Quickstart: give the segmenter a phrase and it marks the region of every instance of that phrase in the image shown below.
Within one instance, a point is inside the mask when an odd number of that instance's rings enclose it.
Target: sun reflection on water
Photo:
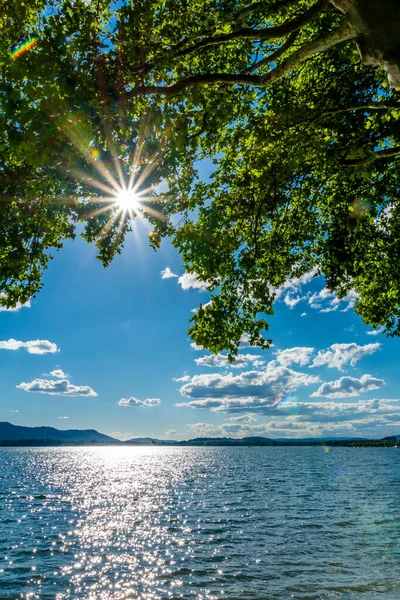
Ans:
[[[305,597],[315,597],[315,591],[328,599],[331,589],[341,589],[358,600],[369,599],[368,590],[388,591],[388,599],[400,591],[398,579],[400,506],[391,486],[385,484],[385,468],[398,469],[395,451],[362,453],[355,449],[337,448],[328,454],[309,448],[201,448],[107,447],[94,448],[0,449],[2,469],[0,495],[4,500],[0,526],[0,571],[4,597],[38,600],[118,600],[247,598],[266,599],[265,586],[268,581],[268,599],[288,598],[300,589]],[[388,467],[381,468],[382,460],[386,460]]]

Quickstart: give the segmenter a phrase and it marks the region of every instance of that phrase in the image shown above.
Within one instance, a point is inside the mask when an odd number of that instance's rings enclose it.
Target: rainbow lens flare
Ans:
[[[39,37],[35,36],[30,37],[30,38],[22,40],[13,46],[10,55],[10,60],[14,60],[21,56],[35,46],[39,40]]]

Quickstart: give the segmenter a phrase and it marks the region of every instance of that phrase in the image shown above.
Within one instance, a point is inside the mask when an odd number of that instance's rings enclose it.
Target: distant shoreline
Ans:
[[[27,439],[25,440],[0,440],[0,447],[103,447],[107,446],[124,447],[237,447],[299,447],[303,446],[342,447],[382,447],[391,447],[395,448],[400,447],[400,441],[396,439],[368,440],[337,440],[315,441],[290,440],[286,441],[280,441],[269,440],[265,442],[259,441],[253,442],[229,439],[191,440],[185,441],[139,442],[122,442],[77,441],[77,442],[57,440],[47,440]]]

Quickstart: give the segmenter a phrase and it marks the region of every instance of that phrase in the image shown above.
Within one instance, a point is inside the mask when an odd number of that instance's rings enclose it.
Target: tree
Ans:
[[[8,306],[23,302],[41,288],[41,274],[51,256],[51,248],[61,248],[64,239],[74,236],[77,222],[84,222],[83,238],[96,244],[105,267],[120,250],[135,211],[121,211],[114,202],[117,191],[133,182],[142,210],[155,227],[149,242],[157,248],[163,236],[170,236],[181,254],[186,269],[208,283],[212,302],[196,311],[189,332],[196,343],[216,352],[226,349],[233,357],[245,332],[253,345],[268,346],[266,316],[272,315],[276,291],[288,278],[311,272],[324,274],[329,288],[342,297],[352,289],[359,296],[355,309],[367,324],[384,326],[388,335],[400,334],[400,212],[398,203],[400,142],[399,43],[400,5],[394,0],[382,0],[377,11],[373,0],[237,0],[178,2],[171,0],[124,1],[118,8],[108,0],[37,0],[28,6],[9,3],[0,22],[0,93],[1,149],[0,301]],[[196,163],[204,157],[213,160],[216,168],[209,183],[197,180]],[[16,42],[38,36],[36,46],[13,61],[10,53]]]

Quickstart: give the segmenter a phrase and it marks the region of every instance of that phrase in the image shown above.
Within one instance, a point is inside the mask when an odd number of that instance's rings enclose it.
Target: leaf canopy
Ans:
[[[237,352],[242,334],[248,334],[253,345],[269,346],[265,336],[277,291],[288,278],[312,272],[324,274],[328,287],[342,298],[351,290],[359,296],[355,309],[367,324],[384,327],[391,336],[400,334],[400,209],[398,205],[400,140],[400,93],[388,86],[386,74],[381,69],[369,69],[361,64],[353,31],[342,13],[326,0],[196,1],[154,0],[111,2],[107,0],[32,0],[28,3],[8,3],[0,19],[0,219],[0,302],[9,306],[25,301],[40,289],[42,273],[55,250],[61,248],[64,240],[74,236],[78,222],[84,223],[83,238],[98,245],[98,257],[106,267],[121,248],[135,214],[119,211],[114,199],[120,189],[132,185],[141,200],[141,210],[154,226],[150,242],[156,248],[167,235],[180,252],[186,269],[208,283],[212,301],[195,313],[189,332],[195,342],[216,352],[227,349],[231,358]],[[16,43],[38,36],[36,45],[13,61],[11,54]],[[214,170],[209,181],[200,181],[196,170],[203,159],[213,160]]]

